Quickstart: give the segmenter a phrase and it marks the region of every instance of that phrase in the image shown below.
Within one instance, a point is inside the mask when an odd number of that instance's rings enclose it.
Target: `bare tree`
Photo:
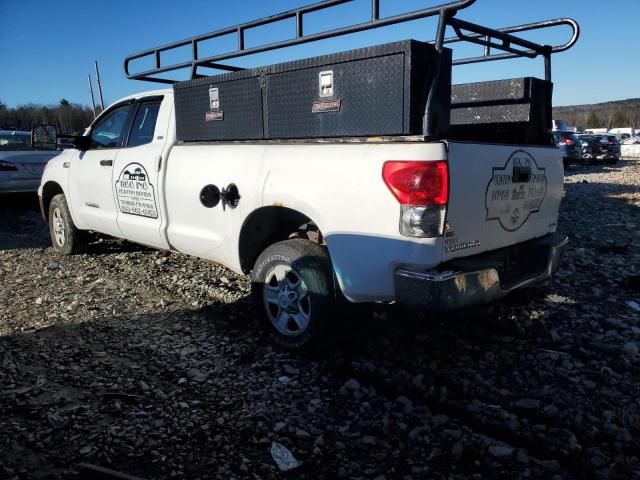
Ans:
[[[3,104],[0,103],[0,128],[9,128],[21,130],[30,130],[34,125],[41,124],[51,124],[55,125],[60,133],[66,133],[81,132],[94,120],[94,115],[90,107],[82,105],[69,103],[66,99],[62,99],[58,105],[53,106],[29,104],[20,106],[13,108],[8,108]]]

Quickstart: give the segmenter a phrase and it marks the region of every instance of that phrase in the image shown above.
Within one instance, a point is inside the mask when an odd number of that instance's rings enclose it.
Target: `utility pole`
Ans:
[[[99,74],[98,63],[99,62],[95,61],[95,65],[96,77],[99,94],[101,110],[104,111],[104,104],[103,95],[100,78]]]
[[[93,110],[94,116],[95,119],[96,115],[96,108],[94,95],[92,83],[91,78],[89,73],[87,76],[88,77],[88,81],[89,89],[91,97]]]

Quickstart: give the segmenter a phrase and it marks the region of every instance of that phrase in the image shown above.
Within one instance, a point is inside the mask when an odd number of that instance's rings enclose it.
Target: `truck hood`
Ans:
[[[0,160],[1,160],[13,163],[26,164],[40,164],[48,162],[48,161],[61,153],[60,151],[24,150],[22,151],[0,151]]]

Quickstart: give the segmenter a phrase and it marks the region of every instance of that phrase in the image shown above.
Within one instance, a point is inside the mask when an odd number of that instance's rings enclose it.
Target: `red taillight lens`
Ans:
[[[387,161],[383,166],[383,176],[384,182],[399,202],[403,205],[446,205],[448,201],[448,166],[446,161]]]
[[[565,138],[559,141],[559,145],[568,146],[574,145],[574,141],[572,139],[568,138]]]

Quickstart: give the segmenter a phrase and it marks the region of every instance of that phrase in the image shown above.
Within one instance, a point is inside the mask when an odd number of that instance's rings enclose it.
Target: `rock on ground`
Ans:
[[[271,445],[281,444],[301,464],[292,473],[298,478],[637,478],[640,474],[637,440],[640,436],[640,316],[628,303],[640,301],[634,278],[640,274],[640,162],[624,161],[613,167],[575,167],[568,171],[558,228],[572,239],[563,266],[551,281],[485,307],[406,322],[390,307],[348,309],[325,352],[311,356],[275,349],[253,317],[248,303],[249,281],[217,266],[178,254],[166,254],[106,238],[95,239],[86,254],[61,258],[53,255],[33,198],[0,212],[0,478],[71,479],[79,463],[86,462],[150,479],[283,478],[271,454]]]

